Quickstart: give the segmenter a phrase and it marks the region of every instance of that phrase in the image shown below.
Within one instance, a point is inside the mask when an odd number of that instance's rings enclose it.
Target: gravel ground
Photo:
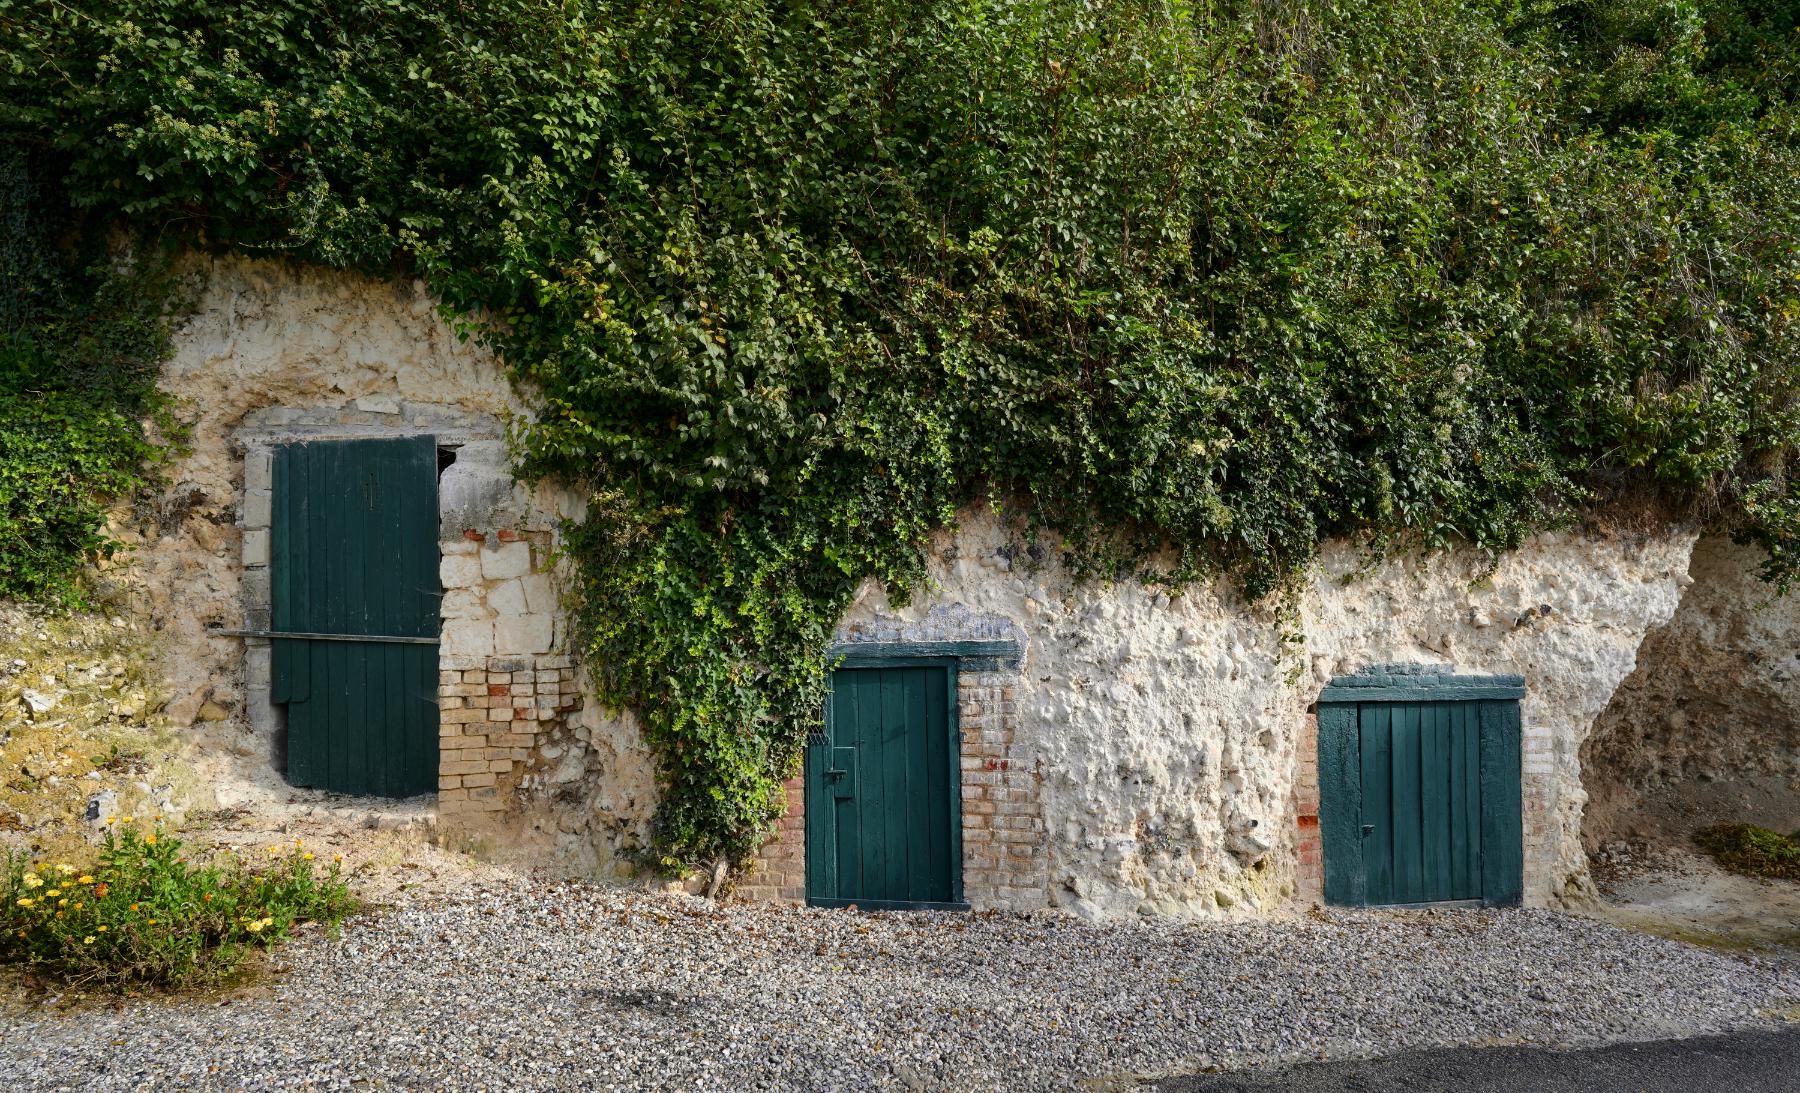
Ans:
[[[569,885],[485,889],[364,919],[333,941],[315,932],[280,953],[285,972],[272,985],[223,1002],[132,1002],[116,1008],[16,1010],[0,1028],[0,1084],[28,1089],[215,1087],[262,1088],[377,1086],[479,1088],[1045,1088],[1264,1063],[1478,1043],[1580,1044],[1770,1026],[1800,1003],[1800,972],[1542,911],[1317,914],[1289,921],[1207,925],[1092,925],[1049,915],[866,914],[712,904]]]

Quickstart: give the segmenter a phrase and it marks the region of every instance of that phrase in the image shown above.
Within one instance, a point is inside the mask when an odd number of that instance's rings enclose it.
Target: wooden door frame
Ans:
[[[867,910],[970,910],[970,905],[965,901],[962,835],[960,704],[958,700],[958,670],[962,658],[954,652],[934,652],[924,655],[871,643],[868,649],[853,649],[840,655],[827,671],[828,690],[824,713],[825,748],[834,740],[835,718],[830,689],[833,675],[840,669],[858,670],[917,667],[941,669],[945,672],[947,742],[949,799],[949,859],[952,864],[951,901],[909,901],[863,900],[814,896],[813,887],[815,862],[830,862],[835,869],[836,847],[814,849],[811,836],[820,803],[813,799],[812,767],[816,745],[809,740],[803,758],[806,825],[805,829],[806,903],[810,906],[833,908],[855,907]]]
[[[1331,682],[1322,692],[1317,704],[1318,728],[1319,817],[1326,903],[1345,906],[1368,906],[1362,846],[1362,800],[1360,750],[1357,745],[1359,707],[1365,703],[1470,702],[1478,704],[1480,775],[1482,786],[1482,905],[1513,905],[1521,901],[1523,865],[1523,785],[1521,763],[1521,702],[1526,692],[1522,675],[1475,676],[1432,672],[1414,665],[1372,668]]]

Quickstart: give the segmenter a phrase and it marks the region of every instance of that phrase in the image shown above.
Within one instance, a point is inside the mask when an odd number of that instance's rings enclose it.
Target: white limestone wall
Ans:
[[[1036,566],[1002,526],[983,511],[972,511],[957,534],[941,536],[930,568],[934,585],[903,610],[890,610],[879,587],[867,586],[845,626],[931,628],[945,638],[1017,628],[1027,649],[1021,680],[1019,737],[1040,774],[1052,901],[1090,917],[1146,913],[1182,917],[1270,910],[1294,891],[1292,799],[1306,709],[1329,679],[1372,664],[1416,662],[1450,665],[1464,673],[1524,674],[1526,901],[1545,905],[1586,880],[1579,835],[1582,796],[1577,758],[1582,739],[1632,665],[1644,633],[1669,618],[1679,600],[1692,534],[1645,538],[1560,535],[1539,536],[1488,574],[1484,562],[1466,553],[1400,558],[1369,568],[1353,544],[1332,543],[1303,593],[1299,643],[1284,643],[1277,619],[1214,583],[1175,595],[1138,583],[1074,585],[1052,556]]]

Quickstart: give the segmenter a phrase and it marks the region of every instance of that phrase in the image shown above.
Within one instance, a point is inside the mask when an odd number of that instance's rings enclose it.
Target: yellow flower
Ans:
[[[65,863],[59,863],[56,870],[65,875],[75,874],[76,870],[73,866]]]
[[[122,820],[123,823],[128,824],[133,823],[133,816],[125,816]]]
[[[36,901],[28,897],[22,897],[17,900],[17,905],[23,907],[32,907]]]
[[[83,944],[91,944],[95,941],[95,937],[92,935],[84,937]]]
[[[267,848],[267,853],[272,855],[280,853],[280,847],[272,845]]]
[[[83,874],[78,879],[77,883],[84,884],[91,884],[95,881],[91,875]]]
[[[339,862],[340,864],[343,860],[343,856],[340,854],[334,856],[334,862]]]
[[[74,904],[74,909],[79,910],[85,905],[79,901]]]
[[[61,907],[66,906],[68,902],[67,898],[62,898],[57,901],[57,906]]]
[[[146,835],[144,841],[146,845],[155,845],[157,838],[155,834],[149,834],[151,835]]]
[[[314,859],[314,855],[310,852],[306,852],[302,854],[302,860],[310,861]]]
[[[155,925],[157,922],[157,920],[153,918],[147,920],[147,925]]]
[[[114,824],[118,822],[118,816],[108,817],[107,822],[108,825]]]
[[[248,923],[244,928],[250,932],[259,932],[263,929],[264,923],[260,920]]]
[[[96,927],[97,932],[104,932],[109,928],[104,925],[100,925]]]
[[[57,888],[50,888],[45,894],[45,898],[54,898],[61,894],[61,889]]]
[[[27,873],[23,878],[23,882],[27,888],[36,888],[42,886],[43,880],[34,874]]]

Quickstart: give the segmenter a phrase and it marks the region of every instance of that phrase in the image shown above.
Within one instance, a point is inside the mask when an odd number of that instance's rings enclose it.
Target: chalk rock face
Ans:
[[[1634,663],[1642,636],[1674,615],[1694,535],[1680,531],[1656,537],[1540,536],[1492,568],[1472,552],[1400,557],[1370,567],[1355,543],[1330,543],[1302,595],[1296,640],[1287,641],[1270,605],[1246,604],[1225,584],[1200,584],[1177,594],[1135,582],[1074,584],[1053,555],[1032,562],[1007,529],[984,510],[965,513],[960,530],[934,544],[929,586],[906,609],[890,609],[879,587],[865,587],[845,626],[867,632],[959,614],[994,631],[1016,630],[1026,651],[1018,682],[1019,735],[1039,773],[1048,848],[1048,899],[1087,917],[1143,913],[1189,917],[1264,912],[1294,889],[1294,789],[1306,709],[1330,679],[1376,664],[1429,662],[1467,673],[1517,673],[1526,676],[1524,778],[1527,901],[1543,905],[1586,882],[1579,838],[1582,791],[1577,757],[1582,740]]]
[[[1635,671],[1618,690],[1584,749],[1583,761],[1596,802],[1585,831],[1591,848],[1631,832],[1642,796],[1707,783],[1775,775],[1774,782],[1800,777],[1800,596],[1775,597],[1775,590],[1759,578],[1761,551],[1710,535],[1696,545],[1689,569],[1692,584],[1670,622],[1646,637]]]

